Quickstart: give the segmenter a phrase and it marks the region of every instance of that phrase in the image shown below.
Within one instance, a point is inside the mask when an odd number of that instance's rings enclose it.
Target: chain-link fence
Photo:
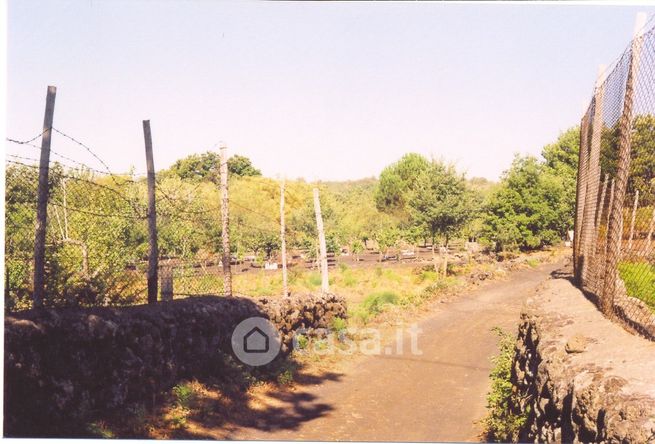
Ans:
[[[131,305],[147,302],[147,277],[149,250],[147,179],[145,174],[114,174],[89,146],[53,127],[49,166],[45,256],[45,306]],[[223,282],[221,206],[218,171],[172,171],[168,168],[155,175],[156,223],[160,300],[165,292],[176,297],[207,294],[223,295]],[[262,282],[261,288],[252,285],[253,279],[236,279],[232,294],[282,294],[282,280],[280,268],[280,185],[278,181],[261,177],[230,178],[230,225],[232,273],[236,276],[251,275],[258,271],[269,271],[276,276],[258,277]],[[40,141],[42,134],[24,142],[8,138],[10,149],[6,159],[5,203],[6,207],[5,306],[10,311],[32,308],[34,288],[34,256],[38,193]],[[289,211],[285,235],[290,246],[288,259],[290,269],[316,269],[316,230],[309,184],[296,184],[286,188],[286,199],[297,210]],[[65,156],[56,151],[64,144],[80,149],[79,156]],[[208,151],[204,168],[217,169],[219,157]]]
[[[655,339],[655,244],[653,240],[655,222],[655,29],[651,28],[637,36],[608,73],[600,76],[590,105],[581,122],[581,138],[575,226],[574,258],[575,276],[582,288],[592,296],[607,316],[621,320],[625,325],[650,338]]]
[[[142,195],[145,187],[132,177],[104,173],[81,164],[64,163],[62,158],[50,162],[49,169],[44,281],[46,294],[44,306],[78,305],[121,305],[142,302],[144,295],[143,259],[147,252],[147,235]],[[37,159],[21,155],[8,154],[6,162],[5,213],[6,232],[5,253],[5,303],[8,310],[30,309],[32,303],[37,196],[39,167]]]

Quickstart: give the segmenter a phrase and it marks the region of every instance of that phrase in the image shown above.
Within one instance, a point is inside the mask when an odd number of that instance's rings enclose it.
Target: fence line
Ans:
[[[576,279],[580,286],[591,295],[605,315],[618,321],[649,338],[655,339],[655,253],[651,248],[655,216],[655,27],[645,30],[643,17],[639,17],[634,38],[609,72],[600,74],[591,103],[581,122],[581,136],[575,218],[574,269]]]
[[[7,142],[21,148],[42,149],[35,144],[48,130],[74,143],[92,156],[99,168],[53,150],[46,169],[48,173],[44,270],[40,274],[43,281],[46,306],[75,304],[90,305],[121,305],[145,302],[148,291],[147,260],[152,257],[161,280],[150,273],[150,301],[154,302],[159,294],[156,286],[161,285],[162,298],[173,294],[172,277],[180,281],[175,295],[207,294],[231,294],[222,290],[226,278],[219,278],[218,268],[237,260],[231,253],[221,258],[220,240],[223,236],[219,218],[223,207],[217,199],[198,203],[198,194],[218,196],[219,186],[209,181],[200,180],[196,183],[159,173],[154,175],[154,212],[159,218],[154,225],[161,249],[157,254],[148,254],[147,222],[149,213],[146,196],[147,181],[145,177],[135,178],[133,174],[115,174],[92,147],[69,133],[50,126],[42,132],[26,140],[8,138]],[[34,284],[37,273],[34,261],[35,214],[38,176],[43,170],[38,159],[21,150],[7,157],[7,184],[6,305],[11,311],[33,307]],[[236,230],[237,237],[253,236],[271,240],[273,250],[283,233],[293,234],[293,230],[287,225],[281,233],[279,219],[232,198],[229,204],[235,211],[227,232]],[[177,245],[175,238],[184,244],[190,236],[201,239],[187,251]],[[296,191],[286,191],[297,201],[311,201],[311,194],[300,197]]]

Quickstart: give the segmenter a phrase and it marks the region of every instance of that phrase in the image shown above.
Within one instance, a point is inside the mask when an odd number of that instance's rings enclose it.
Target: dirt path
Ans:
[[[506,280],[491,283],[447,303],[435,304],[426,318],[418,323],[422,331],[418,338],[418,346],[423,355],[412,355],[409,339],[406,335],[403,354],[390,356],[368,356],[353,360],[349,369],[341,374],[333,373],[323,378],[310,378],[299,383],[295,390],[285,393],[274,394],[277,406],[263,409],[261,417],[252,423],[233,428],[226,439],[399,441],[470,441],[479,439],[480,427],[477,423],[485,414],[485,395],[489,387],[490,357],[497,353],[497,336],[490,329],[495,326],[508,330],[515,329],[522,303],[560,264],[546,264],[533,269],[512,272]]]

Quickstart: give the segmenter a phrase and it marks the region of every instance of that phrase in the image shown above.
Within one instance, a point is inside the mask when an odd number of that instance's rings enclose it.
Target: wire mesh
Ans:
[[[142,175],[113,173],[92,148],[60,130],[52,128],[55,135],[49,168],[49,188],[46,236],[46,306],[132,305],[147,302],[148,237],[147,218],[147,179]],[[221,201],[219,194],[218,158],[213,153],[205,153],[207,163],[190,171],[163,170],[156,174],[155,185],[160,299],[194,295],[223,293]],[[238,180],[238,185],[230,190],[230,228],[232,273],[249,277],[235,280],[234,294],[281,294],[280,247],[279,182],[264,178],[230,177],[230,183]],[[12,152],[6,157],[6,239],[5,294],[6,308],[11,311],[32,308],[34,264],[34,243],[40,151],[39,135],[25,141],[7,139]],[[288,212],[286,233],[289,250],[289,268],[315,268],[316,236],[310,186],[305,184],[287,187],[286,200],[301,210]],[[66,142],[75,148],[81,148],[77,155],[63,155],[57,149]],[[252,287],[252,274],[257,274],[263,285]],[[275,274],[262,279],[262,271]]]
[[[576,218],[576,235],[574,254],[577,280],[583,289],[591,295],[605,314],[622,322],[630,328],[651,339],[655,338],[655,193],[655,29],[651,28],[631,43],[602,82],[596,87],[591,104],[581,123],[581,145]]]
[[[147,234],[145,220],[145,182],[126,175],[118,175],[96,169],[67,157],[69,162],[62,163],[60,156],[55,155],[49,165],[49,196],[47,208],[45,263],[45,306],[94,305],[123,305],[143,302],[145,297],[144,260],[147,254]],[[34,243],[39,165],[32,152],[25,152],[29,147],[41,149],[36,145],[10,140],[21,154],[8,154],[6,159],[5,216],[6,227],[5,258],[5,305],[8,310],[19,310],[31,308],[33,287]]]

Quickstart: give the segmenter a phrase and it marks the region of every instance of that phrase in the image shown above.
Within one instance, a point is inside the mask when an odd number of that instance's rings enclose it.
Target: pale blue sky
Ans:
[[[223,139],[232,152],[248,156],[266,175],[323,179],[353,179],[375,175],[406,152],[415,151],[454,162],[469,175],[497,179],[516,153],[537,153],[564,129],[577,124],[592,91],[598,65],[612,63],[631,39],[636,12],[654,13],[655,6],[393,3],[271,3],[199,1],[14,1],[8,4],[8,57],[7,134],[23,140],[41,131],[46,85],[58,86],[54,126],[89,144],[116,172],[134,165],[139,172],[145,169],[141,120],[151,119],[156,167],[160,170],[186,154],[205,151]],[[80,148],[55,135],[52,149],[94,166],[99,165]],[[36,157],[35,149],[8,147],[8,151]]]

